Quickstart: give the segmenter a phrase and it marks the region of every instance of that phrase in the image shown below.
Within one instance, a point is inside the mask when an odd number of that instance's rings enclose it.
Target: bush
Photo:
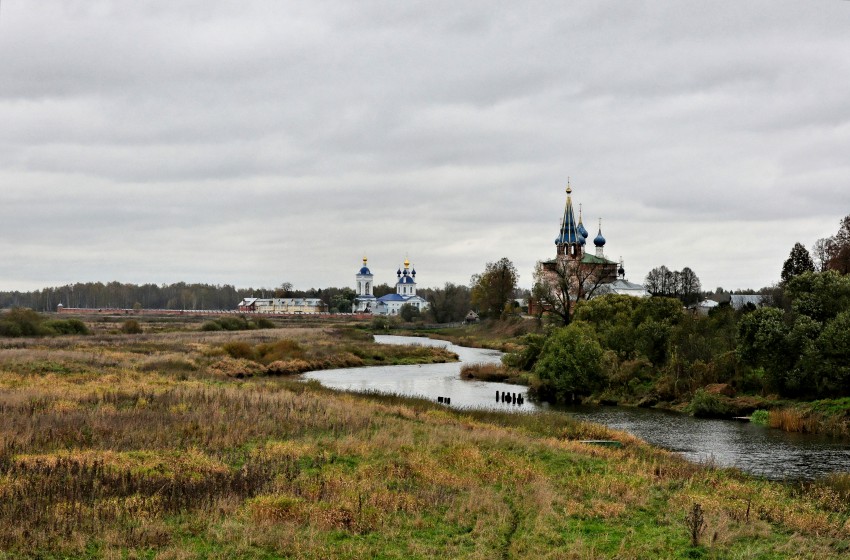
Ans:
[[[578,395],[587,395],[603,386],[601,363],[603,351],[595,336],[593,329],[589,324],[574,321],[570,326],[553,331],[544,344],[534,371],[541,383],[540,391],[544,394],[551,394],[558,401],[572,401]]]
[[[235,341],[233,342],[229,342],[223,345],[223,349],[233,358],[238,359],[254,359],[255,355],[255,352],[253,348],[249,343],[240,341]]]
[[[15,308],[0,316],[0,335],[10,337],[68,335],[90,334],[89,330],[83,322],[77,319],[52,319],[46,320],[44,316],[30,309]]]
[[[234,331],[275,328],[275,324],[267,318],[262,317],[249,321],[243,316],[238,317],[228,316],[224,316],[214,320],[205,322],[201,327],[201,331],[208,331],[212,332],[225,330],[228,331]]]
[[[262,363],[299,359],[305,359],[305,351],[297,341],[289,339],[283,339],[273,343],[259,345],[256,350],[256,353]]]
[[[3,326],[0,330],[5,336],[38,336],[42,334],[41,323],[45,320],[41,315],[30,309],[16,308],[5,313],[0,320]]]
[[[77,319],[51,319],[43,322],[40,327],[40,334],[51,335],[86,335],[91,333],[83,322]]]
[[[276,328],[276,325],[269,319],[264,317],[260,317],[253,320],[258,329],[269,329]]]
[[[19,324],[15,323],[16,322],[2,320],[0,323],[0,336],[9,337],[20,337],[25,336]]]
[[[414,306],[410,304],[406,304],[401,306],[399,314],[403,321],[408,322],[412,322],[415,320],[420,318],[420,312],[419,308]]]
[[[132,319],[130,320],[124,321],[121,328],[121,332],[125,334],[141,334],[143,331],[138,321]]]
[[[706,417],[711,418],[726,417],[731,414],[731,409],[727,402],[719,395],[709,393],[699,388],[695,393],[688,408],[689,412],[697,417]]]
[[[760,409],[753,412],[750,417],[750,421],[755,424],[766,426],[769,424],[769,411],[762,409]]]
[[[372,319],[371,325],[371,329],[378,331],[387,331],[392,327],[391,322],[389,318],[385,316],[377,316]]]
[[[540,354],[546,341],[546,336],[539,334],[525,334],[522,339],[523,347],[517,351],[505,354],[502,360],[505,365],[527,371],[532,371],[537,363]]]
[[[218,324],[225,330],[230,331],[248,330],[252,327],[244,317],[236,317],[227,316],[217,319]]]

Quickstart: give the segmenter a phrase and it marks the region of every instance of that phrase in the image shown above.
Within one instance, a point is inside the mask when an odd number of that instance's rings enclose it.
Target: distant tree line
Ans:
[[[350,313],[357,293],[349,287],[312,288],[307,290],[295,290],[290,283],[286,282],[275,288],[237,288],[231,285],[189,284],[183,282],[172,284],[135,284],[115,282],[91,282],[71,284],[26,292],[16,291],[0,291],[0,309],[27,308],[43,312],[54,312],[60,303],[66,307],[95,309],[116,308],[123,309],[224,310],[235,309],[240,300],[248,297],[317,298],[326,303],[331,313]],[[471,307],[471,289],[466,286],[447,283],[441,288],[424,288],[418,290],[418,294],[429,302],[431,308],[421,316],[422,320],[439,323],[459,322],[463,320]],[[394,288],[386,284],[381,284],[374,287],[374,292],[377,297],[395,292]]]
[[[172,284],[146,284],[140,285],[116,282],[103,283],[99,282],[71,284],[26,292],[14,291],[0,292],[0,308],[23,307],[45,312],[54,311],[60,303],[66,307],[85,308],[118,308],[127,309],[135,307],[150,309],[177,309],[196,310],[233,309],[242,298],[254,295],[258,291],[253,289],[238,289],[230,285],[188,284],[183,282]]]
[[[674,297],[679,299],[687,306],[698,302],[701,290],[701,284],[699,279],[692,269],[686,267],[679,271],[669,270],[665,265],[652,269],[648,274],[645,281],[645,288],[654,296]]]

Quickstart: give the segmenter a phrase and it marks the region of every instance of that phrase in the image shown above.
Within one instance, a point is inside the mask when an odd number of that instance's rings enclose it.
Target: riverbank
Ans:
[[[296,339],[305,351],[310,342],[288,329],[239,333],[186,333],[32,341],[0,349],[0,409],[6,421],[0,427],[0,545],[6,557],[309,558],[689,558],[764,557],[841,558],[850,548],[850,485],[842,478],[802,488],[753,479],[735,471],[695,465],[619,432],[552,413],[524,414],[454,410],[429,401],[392,396],[337,393],[285,377],[230,377],[203,365],[225,357],[227,342],[275,345],[279,340]],[[692,544],[687,519],[699,504],[706,525]],[[598,447],[579,440],[621,441],[620,449]]]
[[[766,415],[760,415],[768,426],[790,432],[809,433],[822,433],[835,437],[850,438],[850,398],[842,398],[840,399],[827,399],[810,402],[794,403],[782,403],[767,411]]]
[[[457,345],[473,348],[484,348],[496,350],[507,353],[516,351],[525,346],[524,336],[530,333],[538,333],[542,331],[542,326],[538,319],[516,317],[502,321],[484,321],[480,323],[447,328],[431,328],[420,330],[413,327],[404,327],[394,330],[392,334],[407,336],[421,336],[441,340],[445,340]]]
[[[796,401],[775,395],[752,392],[758,371],[749,378],[729,383],[717,382],[716,367],[702,364],[705,382],[699,383],[700,377],[689,373],[685,368],[661,370],[645,359],[619,360],[610,353],[604,359],[607,368],[604,373],[607,383],[581,396],[582,403],[652,408],[714,418],[742,418],[762,410],[763,423],[783,431],[825,434],[836,437],[850,437],[850,399],[823,399],[815,401]],[[546,332],[538,320],[515,318],[507,321],[489,321],[461,327],[422,331],[401,331],[405,334],[445,340],[465,346],[496,349],[510,354],[505,359],[506,366],[498,371],[470,372],[474,378],[485,380],[499,378],[510,379],[512,383],[527,385],[534,391],[538,389],[539,381],[531,371],[546,339]],[[730,362],[727,368],[734,368],[734,363]]]

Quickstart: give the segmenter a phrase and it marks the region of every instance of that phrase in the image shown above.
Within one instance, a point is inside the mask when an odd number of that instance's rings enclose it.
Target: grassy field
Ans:
[[[850,482],[845,476],[802,487],[755,480],[733,471],[693,465],[623,434],[556,414],[529,415],[455,411],[430,402],[393,396],[340,394],[279,374],[283,364],[297,360],[326,365],[451,360],[433,349],[375,346],[359,335],[331,329],[278,329],[223,333],[183,332],[1,341],[0,350],[0,558],[681,558],[845,558],[850,552]],[[580,443],[582,439],[617,439],[624,444],[619,450]]]

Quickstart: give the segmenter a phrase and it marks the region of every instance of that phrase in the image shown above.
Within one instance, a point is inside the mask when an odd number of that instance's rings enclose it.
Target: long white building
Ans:
[[[238,305],[239,311],[248,312],[278,314],[284,314],[291,313],[300,314],[321,313],[327,311],[327,305],[318,298],[245,298]]]

